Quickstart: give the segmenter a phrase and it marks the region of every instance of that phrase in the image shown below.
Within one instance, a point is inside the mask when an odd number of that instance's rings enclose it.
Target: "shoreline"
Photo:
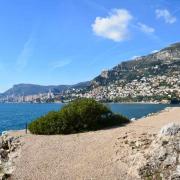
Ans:
[[[166,112],[168,112],[172,109],[177,107],[165,107],[165,108],[157,112],[153,113],[149,113],[149,114],[138,119],[136,120],[140,120],[148,117],[155,116],[156,116],[161,113]]]
[[[131,165],[134,151],[133,147],[125,145],[127,140],[130,144],[135,142],[134,141],[138,143],[139,139],[148,139],[144,142],[151,140],[159,131],[161,127],[169,123],[180,123],[180,107],[172,107],[147,117],[132,122],[124,126],[107,129],[76,134],[64,135],[54,135],[50,136],[46,135],[39,135],[25,134],[24,130],[16,131],[10,133],[11,136],[21,136],[20,140],[22,144],[21,150],[21,154],[15,164],[16,168],[12,175],[12,180],[19,179],[19,180],[28,179],[41,179],[45,180],[52,179],[54,180],[59,178],[64,179],[88,179],[92,178],[97,179],[104,179],[108,176],[108,179],[118,179],[120,176],[122,179],[135,180],[139,180],[136,176],[135,169],[131,169],[130,177],[127,173]]]
[[[142,120],[142,119],[156,115],[160,114],[161,113],[166,112],[175,107],[165,107],[165,108],[159,111],[154,113],[150,113],[145,116],[143,116],[139,118],[137,118],[137,119],[133,117],[133,118],[130,119],[130,122]],[[26,131],[26,129],[14,129],[16,130],[10,129],[12,130],[6,130],[1,132],[1,134],[4,132],[10,133],[15,132],[21,131],[19,132],[24,131]]]
[[[150,113],[145,116],[143,116],[139,118],[137,118],[137,119],[133,117],[134,118],[129,119],[130,121],[131,122],[141,120],[148,117],[155,115],[157,115],[163,112],[165,112],[175,107],[164,107],[164,109],[157,111],[159,112]],[[16,130],[11,129],[10,130],[6,130],[1,132],[1,134],[4,132],[10,133],[15,132],[22,131],[26,131],[26,129],[14,129]],[[110,103],[108,104],[112,104],[114,103]],[[120,104],[122,103],[117,103]]]
[[[144,104],[145,105],[147,105],[147,108],[149,107],[148,105],[157,106],[157,107],[159,106],[160,108],[157,108],[157,113],[155,109],[153,113],[153,111],[148,113],[147,111],[148,114],[144,113],[146,114],[143,114],[136,116],[136,112],[135,115],[130,116],[129,119],[132,121],[136,121],[143,118],[150,116],[152,116],[154,114],[159,113],[165,109],[167,108],[180,107],[180,105],[171,105],[167,104],[169,105],[162,104]],[[114,105],[113,104],[118,106],[118,104],[121,106],[122,105],[126,106],[125,107],[129,105],[133,106],[140,105],[140,107],[143,106],[143,104],[137,104],[136,103],[132,104],[130,102],[130,104],[128,103],[107,103],[107,107],[108,106]],[[20,130],[25,129],[25,124],[24,127],[21,128],[21,127],[17,129],[16,127],[12,127],[15,129],[4,129],[0,131],[0,136],[2,132],[5,131],[16,131]],[[119,112],[115,112],[118,113],[123,114],[123,113]],[[124,117],[125,116],[128,116],[126,115],[124,113]],[[25,104],[21,104],[19,105],[23,105]],[[55,106],[54,102],[52,105],[54,104]],[[51,104],[48,105],[51,106]],[[57,104],[56,104],[57,106],[59,105]],[[31,104],[26,104],[29,105]],[[26,123],[25,121],[24,124]],[[36,105],[38,105],[37,103]],[[30,122],[29,120],[28,122]]]
[[[152,101],[148,102],[143,102],[145,101],[139,102],[110,102],[102,101],[102,103],[113,104],[162,104],[169,105],[167,104],[172,105],[180,105],[180,103],[174,104],[169,102],[165,103],[167,102],[159,102],[161,101],[157,102],[150,102]],[[39,103],[33,102],[0,102],[0,104],[67,104],[68,102],[43,102]],[[68,101],[70,102],[72,101]]]

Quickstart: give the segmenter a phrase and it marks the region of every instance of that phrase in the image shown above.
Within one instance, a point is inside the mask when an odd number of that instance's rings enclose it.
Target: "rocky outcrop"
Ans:
[[[141,178],[144,179],[152,179],[173,180],[180,180],[180,124],[167,124],[169,125],[163,127],[158,135],[152,142],[150,146],[148,151],[145,154],[145,163],[139,169],[138,167],[138,172]]]
[[[128,166],[127,176],[126,179],[130,179],[159,180],[180,180],[180,124],[169,123],[161,129],[159,133],[155,134],[147,133],[137,134],[134,132],[129,132],[118,138],[114,146],[115,151],[113,159],[113,163],[119,164],[119,169],[123,163]],[[123,153],[121,152],[123,148]]]
[[[148,151],[152,142],[156,137],[158,135],[154,134],[144,133],[138,134],[135,132],[127,132],[122,136],[118,137],[116,142],[114,146],[115,152],[113,159],[113,162],[116,163],[119,167],[120,169],[123,162],[127,167],[128,169],[126,173],[126,178],[127,180],[131,179],[138,180],[140,179],[137,169],[142,166],[142,164],[145,160],[145,152]],[[123,154],[122,152],[123,149]]]
[[[180,59],[180,43],[176,43],[169,46],[155,53],[152,53],[145,56],[137,57],[139,58],[129,60],[121,63],[111,69],[107,71],[102,71],[102,73],[98,76],[93,79],[92,84],[93,85],[105,86],[112,85],[112,84],[117,85],[121,84],[121,81],[124,81],[126,83],[130,82],[134,80],[139,80],[144,77],[148,78],[149,77],[168,75],[170,78],[176,71],[179,75],[180,65],[179,67]]]
[[[14,163],[16,159],[19,155],[20,154],[20,150],[21,144],[19,138],[21,137],[15,137],[8,135],[8,132],[4,132],[0,138],[0,180],[6,179],[11,175],[15,168]]]

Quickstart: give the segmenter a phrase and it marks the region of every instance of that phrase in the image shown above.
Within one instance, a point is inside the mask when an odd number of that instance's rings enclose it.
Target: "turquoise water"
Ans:
[[[9,130],[24,129],[25,127],[26,122],[30,122],[36,118],[41,116],[52,110],[59,110],[64,105],[62,104],[0,104],[0,132],[7,130]],[[136,119],[147,115],[150,113],[154,113],[159,111],[167,107],[171,107],[171,105],[157,104],[121,104],[115,103],[113,104],[107,104],[112,110],[114,112],[120,113],[130,118],[136,118]]]

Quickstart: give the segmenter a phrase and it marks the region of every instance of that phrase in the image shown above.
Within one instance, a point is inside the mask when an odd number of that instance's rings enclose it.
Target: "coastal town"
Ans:
[[[0,180],[180,180],[180,0],[128,0],[124,1],[118,0],[41,0],[5,0],[0,2],[0,20],[1,24],[0,43]]]
[[[179,74],[175,72],[173,76],[169,77],[170,76],[158,76],[146,78],[144,77],[139,80],[136,79],[131,82],[127,83],[126,84],[124,80],[116,81],[115,83],[111,84],[108,86],[100,86],[89,91],[85,93],[78,89],[78,90],[72,89],[74,90],[70,90],[65,94],[65,98],[71,97],[73,99],[79,97],[94,98],[99,101],[126,102],[130,101],[139,102],[156,102],[169,103],[170,99],[174,98],[179,99],[180,97],[180,74]]]
[[[93,98],[98,101],[111,102],[139,102],[170,103],[170,99],[180,99],[180,75],[178,72],[174,72],[172,76],[168,76],[164,75],[162,76],[142,77],[140,80],[136,79],[128,83],[125,82],[125,80],[120,80],[106,86],[101,86],[95,87],[89,90],[81,88],[75,89],[76,88],[71,88],[61,93],[53,93],[50,88],[48,93],[41,93],[33,95],[23,96],[15,96],[11,95],[0,99],[1,102],[9,103],[7,102],[26,103],[41,103],[54,102],[58,103],[71,101],[77,98]]]
[[[157,52],[153,53],[133,59],[122,62],[111,69],[107,70],[103,70],[100,74],[90,81],[83,82],[73,85],[58,85],[46,86],[31,84],[18,84],[9,89],[5,92],[0,94],[0,102],[3,103],[65,103],[73,100],[79,98],[92,98],[98,101],[105,102],[136,102],[145,103],[143,102],[152,103],[180,103],[180,43],[175,43]]]
[[[57,94],[55,97],[54,92],[53,94],[49,88],[49,92],[47,93],[42,93],[30,95],[24,96],[25,95],[21,96],[17,96],[12,94],[12,95],[1,98],[0,97],[0,102],[5,103],[42,103],[51,102],[49,101],[54,102],[54,99],[57,98]],[[59,98],[59,95],[58,96]],[[57,103],[57,100],[56,101]]]

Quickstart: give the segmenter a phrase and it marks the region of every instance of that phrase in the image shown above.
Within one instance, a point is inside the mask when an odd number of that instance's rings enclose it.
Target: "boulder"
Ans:
[[[0,179],[7,179],[12,173],[14,169],[14,160],[19,154],[19,148],[21,145],[19,138],[20,137],[16,137],[10,136],[7,132],[3,132],[2,135],[1,137],[0,135]]]
[[[139,176],[143,179],[156,179],[160,178],[161,179],[180,180],[180,124],[176,124],[172,123],[163,127],[156,138],[154,139],[149,147],[149,148],[144,157],[146,157],[145,162],[142,166],[138,168],[138,172]]]
[[[161,135],[165,135],[167,136],[170,135],[168,136],[175,135],[179,132],[180,132],[180,124],[179,124],[172,123],[168,124],[161,129],[160,134]]]
[[[8,151],[4,149],[0,149],[0,154],[1,160],[6,161],[8,160]]]

